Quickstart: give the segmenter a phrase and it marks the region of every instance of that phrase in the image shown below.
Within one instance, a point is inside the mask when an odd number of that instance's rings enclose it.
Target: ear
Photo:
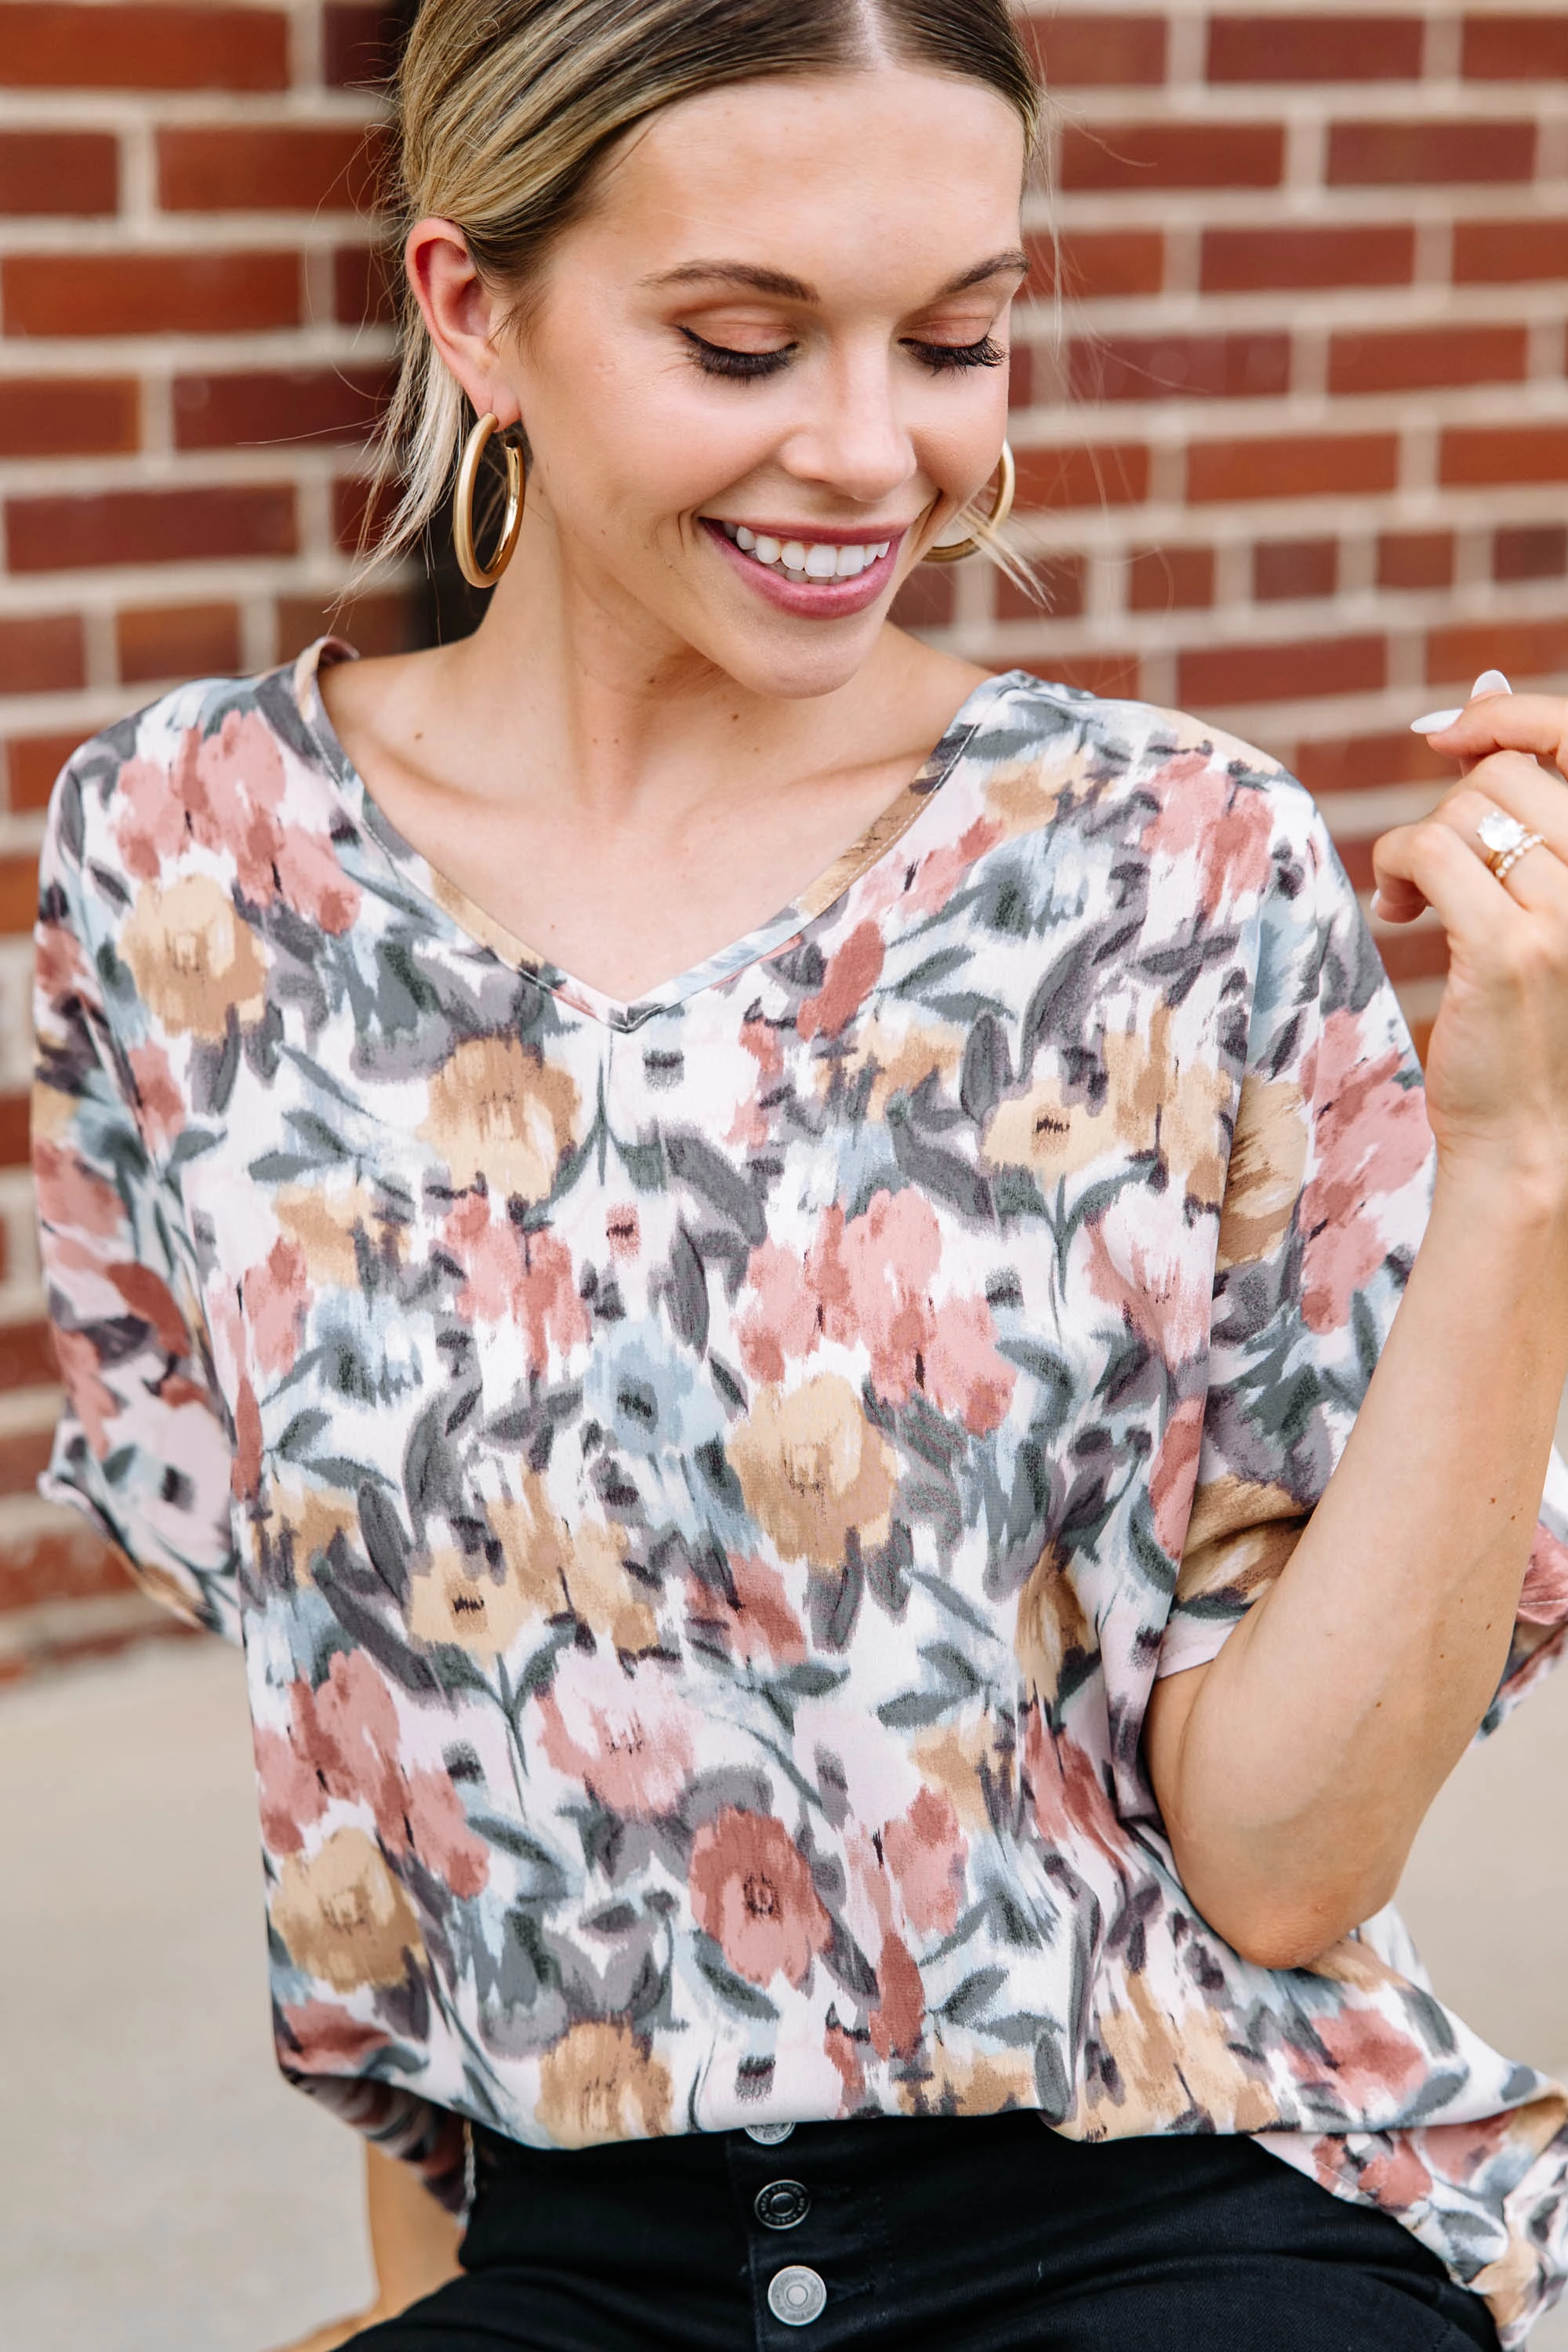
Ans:
[[[477,415],[494,413],[503,429],[521,421],[521,406],[495,340],[504,323],[506,305],[481,281],[460,228],[449,220],[429,215],[415,225],[405,244],[405,265],[408,281],[437,352],[468,398]]]

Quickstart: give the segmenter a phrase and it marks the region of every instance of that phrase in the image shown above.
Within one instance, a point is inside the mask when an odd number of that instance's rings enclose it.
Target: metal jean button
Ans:
[[[787,2326],[804,2326],[811,2324],[823,2314],[827,2299],[826,2285],[817,2272],[805,2265],[791,2265],[778,2272],[770,2282],[767,2293],[768,2306],[775,2318]]]
[[[795,2127],[793,2121],[758,2125],[745,2127],[746,2136],[754,2142],[764,2147],[779,2146],[790,2137]]]
[[[812,2204],[809,2193],[802,2183],[792,2179],[779,2179],[766,2185],[755,2197],[753,2209],[759,2221],[770,2229],[785,2230],[796,2227],[805,2217]]]

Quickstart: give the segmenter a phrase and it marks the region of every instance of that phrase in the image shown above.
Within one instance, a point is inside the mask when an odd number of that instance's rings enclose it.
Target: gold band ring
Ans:
[[[1535,847],[1545,845],[1544,839],[1539,833],[1526,832],[1519,842],[1511,846],[1501,856],[1489,862],[1495,878],[1501,884],[1516,865]]]
[[[1542,836],[1531,833],[1516,818],[1502,810],[1492,809],[1481,819],[1475,828],[1486,865],[1498,880],[1531,848],[1542,845]]]

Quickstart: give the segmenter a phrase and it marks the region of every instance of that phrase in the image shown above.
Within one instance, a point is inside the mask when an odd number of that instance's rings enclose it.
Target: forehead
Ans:
[[[612,267],[616,255],[629,274],[658,273],[713,254],[781,270],[824,289],[915,278],[941,285],[986,254],[1016,244],[1025,163],[1024,129],[1010,104],[983,83],[891,65],[843,74],[755,80],[701,94],[663,110],[631,135],[605,173],[581,236]]]

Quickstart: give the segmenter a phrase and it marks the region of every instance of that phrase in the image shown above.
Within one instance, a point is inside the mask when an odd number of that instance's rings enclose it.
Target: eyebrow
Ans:
[[[699,259],[643,280],[648,289],[702,284],[729,284],[784,299],[815,305],[821,298],[805,281],[780,271],[735,260]],[[1028,261],[1025,252],[1014,248],[990,257],[963,272],[940,289],[931,299],[937,302],[1005,274],[1027,274]]]

